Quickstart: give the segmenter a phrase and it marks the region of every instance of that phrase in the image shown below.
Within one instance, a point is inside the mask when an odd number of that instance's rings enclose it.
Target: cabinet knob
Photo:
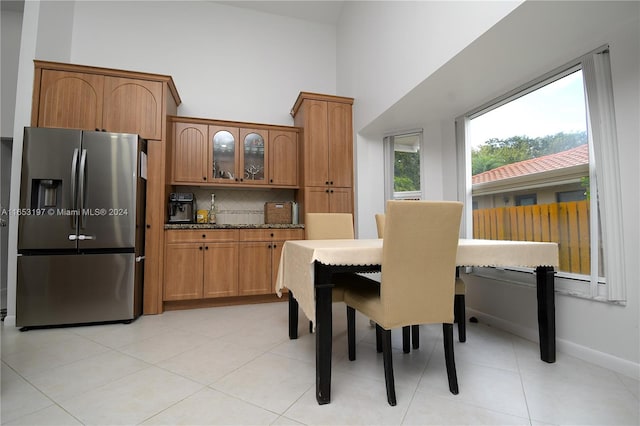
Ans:
[[[273,183],[273,179],[270,179],[270,183]]]
[[[201,245],[199,248],[199,250],[202,250],[203,249]]]
[[[151,227],[150,223],[149,225],[148,223],[146,226],[147,229],[150,229]]]
[[[274,234],[272,233],[269,235],[272,237],[274,237]]]
[[[277,246],[276,244],[273,244],[273,245],[274,250]]]
[[[330,181],[330,184],[333,185],[333,181]]]
[[[273,246],[270,244],[269,243],[268,248],[271,248]]]
[[[329,193],[329,190],[327,189],[324,191],[327,193]]]
[[[205,180],[206,182],[207,178],[206,176],[202,178],[204,179],[202,180]]]
[[[325,185],[328,185],[329,183],[329,181],[325,181]]]
[[[205,250],[208,250],[208,246],[205,246]]]
[[[332,189],[328,192],[332,193],[335,191]]]
[[[206,234],[202,234],[202,238],[206,238]]]

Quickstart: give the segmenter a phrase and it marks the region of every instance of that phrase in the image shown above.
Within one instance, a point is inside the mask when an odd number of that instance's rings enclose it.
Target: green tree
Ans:
[[[414,153],[410,152],[395,151],[394,176],[394,191],[416,191],[420,189],[420,161],[419,152]]]
[[[564,151],[587,143],[587,132],[583,132],[567,133],[561,132],[554,135],[548,135],[543,137],[533,138],[526,136],[515,136],[505,139],[492,138],[485,142],[477,148],[472,149],[472,176],[504,165],[539,157]]]

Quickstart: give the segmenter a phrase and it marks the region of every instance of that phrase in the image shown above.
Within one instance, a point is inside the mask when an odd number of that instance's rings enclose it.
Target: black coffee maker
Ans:
[[[194,223],[196,211],[195,206],[195,198],[193,193],[170,193],[168,205],[168,223]]]

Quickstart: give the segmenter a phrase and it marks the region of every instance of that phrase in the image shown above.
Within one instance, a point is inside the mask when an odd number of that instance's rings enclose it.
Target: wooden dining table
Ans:
[[[377,272],[381,270],[383,239],[350,239],[346,240],[308,240],[286,241],[282,249],[276,284],[276,292],[280,297],[284,288],[289,289],[289,337],[296,340],[298,331],[298,307],[314,323],[316,338],[316,398],[319,404],[330,403],[331,379],[332,326],[332,276],[337,273],[352,272]],[[538,322],[541,360],[548,363],[555,363],[555,322],[554,269],[559,263],[557,243],[492,240],[460,239],[456,259],[456,266],[505,267],[528,267],[535,268],[537,294]]]

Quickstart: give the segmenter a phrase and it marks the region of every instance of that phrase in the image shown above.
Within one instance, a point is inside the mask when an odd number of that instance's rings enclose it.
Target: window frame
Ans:
[[[424,150],[423,129],[414,129],[395,133],[385,135],[383,139],[384,155],[384,178],[385,184],[384,188],[385,196],[385,200],[419,199],[423,199],[424,188],[423,154]],[[419,142],[419,147],[420,191],[394,191],[395,139],[397,137],[406,137],[412,135],[417,135]]]
[[[470,120],[564,77],[580,69],[583,73],[590,155],[590,179],[591,195],[591,211],[598,211],[598,215],[592,215],[591,228],[598,227],[598,216],[602,222],[603,232],[602,241],[605,245],[606,278],[591,275],[587,281],[584,276],[556,271],[556,291],[566,295],[617,304],[626,304],[626,285],[623,274],[614,271],[625,271],[622,253],[623,242],[621,228],[622,220],[616,212],[620,212],[621,196],[619,189],[619,170],[610,64],[608,60],[609,46],[605,45],[506,93],[457,118],[455,122],[455,130],[458,173],[458,196],[465,206],[462,223],[462,230],[464,238],[473,238],[472,203],[471,147],[467,146]],[[496,280],[536,287],[534,271],[529,268],[467,268],[468,273]],[[598,263],[597,240],[591,251],[591,262]],[[604,228],[612,234],[605,239]],[[606,203],[602,198],[606,193]],[[596,175],[596,162],[599,171]]]

